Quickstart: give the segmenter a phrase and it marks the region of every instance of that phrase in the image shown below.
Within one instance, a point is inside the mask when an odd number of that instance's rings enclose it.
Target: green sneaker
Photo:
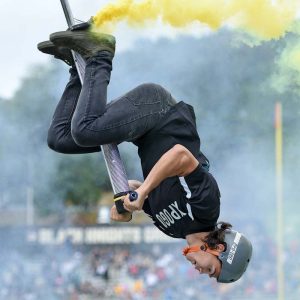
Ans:
[[[72,66],[74,65],[74,60],[71,51],[67,48],[62,47],[58,47],[55,45],[50,41],[42,41],[44,42],[40,42],[37,46],[38,50],[46,54],[53,55],[54,57],[63,61],[69,65]]]
[[[68,30],[54,33],[50,35],[50,39],[56,46],[69,48],[80,54],[83,58],[87,59],[95,55],[100,51],[105,50],[111,52],[114,56],[115,50],[115,38],[114,36],[102,33],[98,33],[87,30],[80,30],[72,31]]]

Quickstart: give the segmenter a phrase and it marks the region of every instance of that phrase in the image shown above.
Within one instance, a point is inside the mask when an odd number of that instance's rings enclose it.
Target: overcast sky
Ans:
[[[38,63],[47,63],[48,56],[37,51],[36,46],[38,42],[48,39],[49,33],[66,29],[66,23],[61,6],[60,0],[0,0],[0,13],[1,11],[0,26],[1,51],[0,60],[1,73],[0,90],[0,97],[10,97],[14,92],[20,83],[20,79],[25,76],[31,65]],[[155,28],[144,30],[121,28],[115,33],[117,40],[117,51],[123,51],[132,45],[134,41],[141,36],[154,39],[160,36],[165,36],[174,37],[176,33],[169,28],[159,26],[159,28]],[[104,6],[109,0],[68,0],[72,9],[74,17],[84,20],[88,19]]]
[[[48,39],[49,33],[66,29],[66,23],[61,6],[60,0],[0,0],[0,9],[1,13],[0,24],[1,55],[0,56],[1,75],[0,88],[0,97],[7,97],[11,96],[20,83],[20,79],[25,75],[31,65],[37,63],[47,62],[48,57],[37,51],[36,44],[41,41]],[[99,10],[106,1],[100,0],[70,0],[70,4],[72,8],[75,17],[85,20]]]
[[[50,33],[63,30],[67,27],[60,0],[0,0],[0,10],[1,14],[0,23],[0,42],[1,40],[0,55],[1,78],[0,83],[0,97],[9,98],[19,86],[21,80],[26,74],[32,65],[39,63],[45,63],[49,60],[48,56],[39,52],[36,47],[37,43],[41,41],[47,40]],[[205,25],[193,24],[187,29],[173,29],[168,26],[158,23],[150,28],[144,29],[136,28],[130,29],[124,25],[119,26],[117,30],[114,34],[117,39],[117,54],[131,47],[138,38],[156,39],[162,36],[166,36],[169,38],[174,38],[180,33],[190,34],[194,36],[200,36],[211,32]],[[96,14],[105,4],[116,2],[113,0],[68,0],[72,9],[74,17],[83,20],[88,20],[91,16]]]

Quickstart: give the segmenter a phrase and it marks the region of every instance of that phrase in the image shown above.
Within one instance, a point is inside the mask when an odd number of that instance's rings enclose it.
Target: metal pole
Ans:
[[[275,110],[275,133],[276,155],[276,189],[277,211],[277,280],[278,296],[278,300],[285,300],[285,282],[283,257],[284,255],[283,230],[284,225],[283,222],[283,177],[282,164],[283,166],[282,151],[282,108],[281,103],[276,103]]]
[[[85,62],[83,58],[77,53],[72,50],[72,54],[75,62],[75,64],[82,84],[84,78],[85,68]],[[75,25],[75,22],[73,16],[68,0],[60,0],[69,29],[70,28],[74,25]]]
[[[122,161],[120,155],[117,145],[113,144],[108,145],[102,145],[101,148],[104,157],[114,194],[125,192],[129,190],[128,182],[128,178]],[[83,58],[76,52],[72,51],[76,67],[78,71],[80,78],[82,84],[83,82],[85,71],[85,66],[86,64]],[[73,16],[69,5],[68,0],[60,0],[61,2],[68,26],[70,27],[75,24]]]
[[[73,24],[74,26],[74,20],[71,9],[70,8],[68,0],[61,0],[61,4],[65,15],[68,26],[71,27]]]

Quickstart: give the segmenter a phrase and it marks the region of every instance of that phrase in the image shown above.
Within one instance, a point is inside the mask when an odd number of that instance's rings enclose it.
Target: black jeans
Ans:
[[[169,92],[159,85],[153,84],[143,84],[107,104],[107,87],[109,83],[112,66],[112,54],[107,51],[102,51],[95,56],[90,58],[87,62],[84,81],[82,87],[81,85],[78,74],[75,68],[71,68],[70,72],[71,76],[69,81],[55,111],[48,133],[48,144],[50,148],[58,152],[74,154],[75,153],[86,153],[100,151],[100,145],[114,143],[120,143],[124,141],[134,141],[142,136],[150,130],[163,118],[165,114],[176,102],[172,97]]]

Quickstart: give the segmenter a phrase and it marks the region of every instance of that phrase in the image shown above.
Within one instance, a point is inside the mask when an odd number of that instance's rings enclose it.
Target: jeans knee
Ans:
[[[57,134],[56,133],[51,127],[48,132],[47,141],[48,147],[54,151],[57,152],[62,153],[66,153],[66,154],[70,153],[69,145],[68,144],[67,139],[64,138],[64,136],[61,136]]]
[[[49,148],[55,151],[56,147],[57,141],[56,137],[51,128],[48,130],[47,143]]]
[[[166,103],[171,106],[176,104],[177,103],[176,101],[172,96],[170,92],[162,86],[158,84],[154,84],[157,94],[159,100]]]
[[[172,106],[176,104],[176,100],[174,99],[169,91],[162,86],[158,84],[154,83],[146,83],[139,86],[139,87],[145,90],[147,94],[148,93],[154,95],[156,95],[157,99],[158,100],[162,103],[166,103],[168,105]]]
[[[85,147],[85,146],[89,146],[87,142],[85,131],[83,126],[74,120],[72,120],[71,127],[71,135],[77,145]]]
[[[143,93],[154,95],[158,93],[162,90],[164,89],[161,85],[154,83],[143,83],[137,87],[137,89],[143,91]]]
[[[102,126],[106,126],[100,122],[98,117],[91,117],[87,118],[74,114],[73,118],[71,122],[71,135],[76,144],[83,147],[93,147],[102,145],[106,143],[106,136],[105,131]],[[97,121],[96,126],[93,122]],[[100,135],[100,131],[102,132]]]
[[[142,105],[147,104],[145,105],[153,104],[162,103],[166,101],[167,96],[169,97],[170,95],[163,87],[157,84],[153,83],[143,83],[127,93],[125,97],[129,99],[131,103],[132,103],[136,106]]]

